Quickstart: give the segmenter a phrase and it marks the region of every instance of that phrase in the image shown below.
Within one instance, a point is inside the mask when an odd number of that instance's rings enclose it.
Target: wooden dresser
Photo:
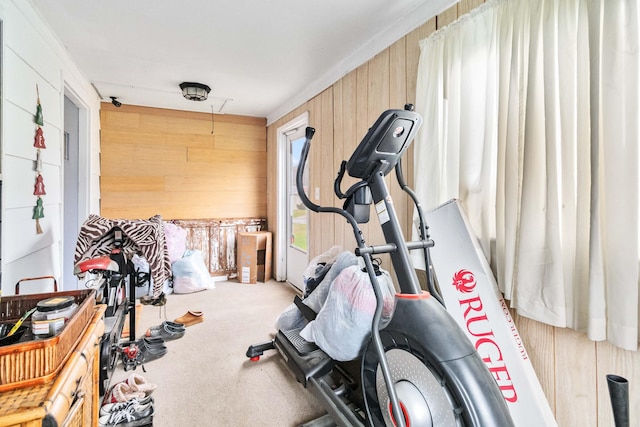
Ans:
[[[78,344],[73,350],[57,376],[51,381],[38,385],[18,388],[7,392],[0,393],[0,426],[58,426],[81,427],[98,426],[99,396],[99,351],[101,339],[105,329],[103,317],[106,306],[101,304],[95,307],[93,316]]]

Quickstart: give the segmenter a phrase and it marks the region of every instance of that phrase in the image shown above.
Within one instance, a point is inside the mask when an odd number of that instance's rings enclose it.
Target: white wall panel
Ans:
[[[23,257],[27,257],[36,252],[53,245],[59,245],[61,224],[60,217],[60,211],[58,205],[44,205],[44,218],[40,219],[40,224],[43,230],[42,234],[36,234],[36,221],[32,219],[33,211],[33,207],[27,207],[11,209],[5,209],[3,213],[3,225],[6,225],[3,230],[3,263],[9,263]],[[6,270],[3,270],[3,283],[5,278]],[[28,272],[20,272],[20,274],[24,274]]]
[[[81,203],[78,208],[82,220],[90,213],[99,213],[99,116],[100,100],[90,84],[71,59],[64,47],[28,1],[18,0],[1,0],[0,17],[3,23],[2,63],[3,67],[2,130],[2,231],[1,242],[2,290],[4,295],[12,295],[16,280],[21,278],[48,275],[61,276],[62,196],[63,112],[65,93],[71,93],[85,117],[81,130],[81,142],[84,155],[80,169],[84,175],[80,183]],[[34,120],[37,106],[37,83],[44,119],[43,127],[46,149],[41,150],[43,165],[42,173],[47,194],[43,196],[45,217],[40,220],[43,232],[37,235],[35,221],[32,217],[36,199],[34,195],[36,149],[33,145],[36,127]],[[75,283],[69,289],[76,289]]]
[[[34,161],[17,157],[7,156],[3,176],[3,190],[5,198],[4,207],[6,209],[34,206],[36,201],[36,196],[33,195],[35,182]],[[45,180],[45,191],[47,188],[47,183]]]
[[[14,51],[8,49],[5,51],[4,68],[5,80],[12,79],[5,86],[5,96],[7,101],[17,106],[32,115],[32,122],[35,128],[35,115],[37,106],[38,92],[40,96],[40,102],[43,109],[44,127],[55,127],[59,129],[62,127],[61,121],[62,113],[60,102],[60,90],[58,80],[53,83],[42,78],[41,70],[34,68]],[[59,70],[54,75],[57,80],[61,79]],[[53,66],[47,68],[55,68],[56,61]]]
[[[12,51],[33,69],[38,71],[41,78],[53,85],[56,92],[61,92],[60,75],[61,61],[51,46],[54,37],[45,33],[49,30],[41,24],[33,9],[25,4],[20,4],[21,8],[16,8],[15,1],[13,5],[8,4],[7,9],[10,19],[5,20],[4,27],[4,37],[7,48],[5,52]]]
[[[6,134],[11,136],[6,139],[4,146],[4,154],[21,158],[35,160],[37,151],[34,145],[35,132],[37,127],[33,121],[34,116],[30,113],[23,110],[10,103],[5,103],[5,126]],[[41,157],[43,162],[59,166],[62,164],[62,146],[61,137],[62,133],[60,129],[45,124],[42,128],[45,140],[46,149],[41,149]]]
[[[100,213],[100,197],[94,197],[89,201],[90,205],[90,212],[98,214]],[[90,184],[90,188],[99,190],[100,186],[100,178],[99,174],[93,174],[90,178],[91,183]],[[87,218],[81,219],[83,220]],[[99,196],[99,191],[98,194]]]
[[[24,207],[34,206],[36,201],[37,196],[33,195],[36,179],[36,175],[33,169],[34,161],[18,158],[14,158],[5,163],[5,173],[3,173],[3,191],[5,195],[4,209],[10,209]],[[42,173],[46,194],[42,196],[44,203],[49,204],[59,204],[62,202],[61,197],[61,179],[58,173],[59,168],[55,166],[44,164]]]
[[[3,282],[6,284],[3,291],[3,295],[13,295],[16,283],[20,280],[25,278],[52,275],[55,277],[60,277],[59,265],[60,259],[60,255],[59,246],[54,244],[41,249],[33,253],[28,257],[18,259],[6,264],[6,272],[3,272]],[[21,294],[45,292],[51,292],[51,286],[47,286],[49,282],[42,282],[32,285],[27,282],[21,285],[20,290]],[[58,280],[58,290],[72,290],[77,288],[77,284],[71,284],[66,286]]]
[[[4,128],[6,137],[4,138],[3,149],[4,154],[12,156],[35,160],[36,149],[33,147],[36,127],[33,121],[33,115],[11,103],[5,101],[5,115]],[[45,144],[47,144],[47,137],[45,134]]]

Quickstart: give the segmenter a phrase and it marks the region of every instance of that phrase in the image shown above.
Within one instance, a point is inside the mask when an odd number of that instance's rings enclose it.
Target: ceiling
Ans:
[[[328,87],[334,82],[430,18],[454,4],[457,0],[189,0],[113,0],[91,1],[65,0],[30,0],[56,34],[84,75],[94,86],[105,102],[113,95],[123,104],[183,110],[265,117],[271,123]],[[184,81],[204,83],[213,89],[205,102],[189,101],[182,97],[179,84]]]

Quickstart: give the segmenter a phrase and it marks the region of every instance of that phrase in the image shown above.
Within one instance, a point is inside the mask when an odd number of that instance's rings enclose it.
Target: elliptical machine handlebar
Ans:
[[[303,176],[310,149],[311,141],[315,133],[315,129],[312,127],[307,127],[305,131],[305,136],[306,140],[302,149],[300,159],[296,173],[296,185],[298,194],[303,204],[309,209],[315,212],[335,213],[340,215],[347,219],[353,228],[355,237],[359,248],[364,248],[365,242],[359,230],[356,219],[348,212],[346,210],[334,207],[326,207],[317,205],[310,200],[305,191],[303,183]]]
[[[306,194],[303,185],[303,176],[310,147],[311,141],[315,133],[315,128],[311,127],[306,127],[305,132],[305,142],[301,152],[301,156],[296,173],[296,185],[299,197],[300,197],[304,205],[309,209],[315,212],[321,212],[322,208],[311,201]]]

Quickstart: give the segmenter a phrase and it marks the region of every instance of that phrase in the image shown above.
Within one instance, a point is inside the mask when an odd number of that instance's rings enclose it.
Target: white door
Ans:
[[[64,219],[63,228],[64,232],[63,243],[63,290],[71,290],[76,288],[78,280],[73,274],[73,263],[76,243],[78,235],[79,226],[78,222],[79,184],[79,109],[70,99],[65,96],[64,101],[64,145],[63,149],[64,163],[64,194],[63,215]]]
[[[308,221],[309,215],[307,210],[302,205],[297,193],[295,178],[301,150],[304,142],[305,130],[308,125],[308,113],[305,113],[277,128],[278,148],[278,185],[277,241],[275,257],[278,261],[276,267],[275,276],[278,281],[287,281],[304,292],[303,274],[309,262]],[[308,177],[305,173],[306,185],[308,185]]]
[[[305,140],[304,133],[304,129],[299,129],[287,135],[288,155],[288,174],[289,182],[287,186],[289,190],[287,210],[288,214],[287,225],[287,234],[288,238],[287,251],[287,280],[299,289],[304,290],[303,274],[307,266],[309,260],[308,253],[308,235],[309,211],[303,204],[297,192],[296,179],[297,170],[300,165],[300,156]],[[303,176],[303,185],[308,192],[308,174],[305,169]]]

